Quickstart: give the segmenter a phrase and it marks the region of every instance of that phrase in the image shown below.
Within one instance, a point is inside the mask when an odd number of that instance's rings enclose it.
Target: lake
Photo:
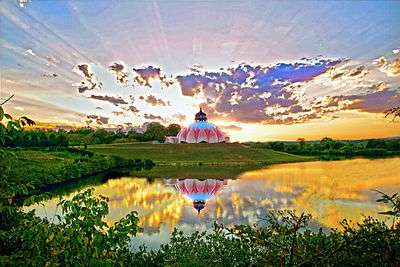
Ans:
[[[386,209],[385,204],[375,202],[379,195],[372,188],[388,193],[400,192],[400,158],[386,158],[384,159],[356,159],[337,161],[321,161],[275,165],[259,170],[249,171],[231,179],[219,179],[213,176],[206,180],[191,179],[190,177],[150,179],[125,176],[108,180],[103,183],[85,187],[95,187],[95,192],[109,198],[110,211],[106,221],[111,224],[120,219],[131,211],[136,210],[139,214],[142,231],[133,241],[134,245],[143,244],[155,249],[162,243],[168,242],[171,231],[176,227],[186,232],[211,229],[215,221],[227,225],[238,224],[263,225],[268,209],[295,209],[299,212],[304,211],[313,215],[311,229],[325,229],[341,227],[339,223],[344,217],[358,223],[365,215],[385,219],[377,213]],[[60,212],[56,205],[60,198],[54,198],[25,208],[25,210],[36,209],[36,214],[53,220],[55,214]],[[62,197],[70,199],[74,192]]]

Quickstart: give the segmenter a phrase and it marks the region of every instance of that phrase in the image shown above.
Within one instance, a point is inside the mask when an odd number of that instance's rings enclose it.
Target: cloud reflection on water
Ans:
[[[143,232],[136,239],[135,243],[143,243],[157,247],[159,243],[167,240],[171,231],[176,227],[187,232],[210,229],[215,221],[225,225],[262,223],[262,218],[265,218],[268,209],[294,209],[312,214],[314,220],[313,227],[335,228],[340,226],[339,222],[344,218],[357,222],[362,220],[363,216],[378,216],[377,212],[385,209],[385,205],[375,202],[377,195],[370,189],[377,189],[390,193],[400,190],[400,158],[388,159],[359,159],[325,162],[321,161],[278,165],[255,171],[246,172],[236,179],[227,180],[217,179],[198,180],[194,179],[153,179],[125,177],[109,180],[103,184],[95,186],[95,192],[109,197],[110,211],[106,221],[111,224],[133,210],[138,211]],[[54,215],[58,198],[45,201],[44,206],[33,206],[27,209],[37,208],[36,214],[50,218]],[[194,202],[200,200],[205,202],[200,212],[193,208]],[[65,197],[70,198],[72,194]]]

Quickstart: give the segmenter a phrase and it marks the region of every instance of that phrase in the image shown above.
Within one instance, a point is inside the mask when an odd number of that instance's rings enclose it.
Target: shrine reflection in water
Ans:
[[[344,217],[358,223],[365,216],[379,217],[378,212],[387,209],[384,204],[375,202],[377,195],[370,189],[377,189],[390,193],[400,191],[400,158],[372,160],[359,159],[331,162],[312,162],[277,165],[260,170],[247,172],[234,179],[210,179],[202,180],[186,178],[178,179],[150,179],[134,177],[123,177],[109,180],[102,184],[94,186],[96,193],[109,197],[110,210],[106,220],[110,225],[135,209],[138,213],[143,231],[132,241],[136,244],[145,244],[151,247],[156,247],[168,241],[171,231],[176,227],[185,232],[212,229],[214,222],[226,225],[263,223],[269,209],[294,209],[312,214],[314,219],[311,225],[313,229],[339,227],[339,223]],[[59,213],[56,205],[60,198],[54,198],[37,205],[25,208],[29,210],[35,208],[38,215],[53,218],[55,213]],[[63,197],[70,199],[75,192]]]

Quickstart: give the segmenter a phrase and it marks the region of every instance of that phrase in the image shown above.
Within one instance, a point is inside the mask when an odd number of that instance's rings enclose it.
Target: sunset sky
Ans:
[[[6,111],[16,116],[27,115],[38,122],[54,125],[89,125],[94,127],[139,126],[148,121],[157,121],[165,125],[172,123],[189,124],[201,105],[207,114],[208,119],[230,135],[232,141],[292,140],[303,137],[309,140],[328,136],[339,139],[353,139],[379,137],[400,136],[400,124],[384,118],[383,110],[400,105],[400,2],[378,1],[303,2],[261,1],[115,1],[87,0],[83,1],[3,0],[0,4],[0,59],[1,79],[0,98],[4,99],[13,94],[14,98],[4,106]]]

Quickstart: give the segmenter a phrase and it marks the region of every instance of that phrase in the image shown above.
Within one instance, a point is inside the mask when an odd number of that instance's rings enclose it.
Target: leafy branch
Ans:
[[[386,204],[390,204],[391,208],[391,210],[379,212],[379,214],[391,216],[393,217],[392,229],[394,229],[397,218],[400,218],[400,197],[397,192],[391,196],[390,196],[385,193],[378,190],[373,190],[381,195],[381,198],[377,199],[376,202],[381,202]]]
[[[392,121],[396,121],[395,120],[398,116],[400,119],[400,106],[397,107],[396,107],[386,110],[385,112],[384,110],[385,116],[385,118],[392,116],[393,116],[393,117]]]

